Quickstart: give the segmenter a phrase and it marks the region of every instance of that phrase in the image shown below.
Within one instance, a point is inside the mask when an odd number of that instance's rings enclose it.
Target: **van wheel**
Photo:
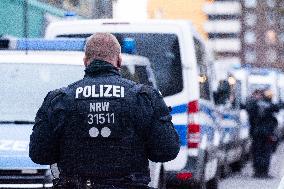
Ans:
[[[219,179],[215,177],[215,178],[212,179],[206,183],[206,189],[218,189],[218,187]]]
[[[165,171],[163,167],[163,164],[161,167],[159,178],[158,189],[166,189],[166,184]]]
[[[196,189],[206,189],[205,173],[205,165],[203,168],[202,178],[201,176],[200,182],[196,187]]]
[[[206,187],[206,183],[200,183],[196,185],[195,185],[194,189],[208,189]]]
[[[240,172],[243,167],[243,161],[241,160],[238,161],[231,164],[231,168],[232,172]]]
[[[232,171],[230,167],[230,166],[225,163],[225,164],[221,166],[221,175],[220,173],[221,178],[226,178],[230,175]]]
[[[218,189],[219,182],[221,174],[220,166],[218,162],[217,167],[216,173],[214,177],[215,178],[213,178],[206,183],[206,189]]]

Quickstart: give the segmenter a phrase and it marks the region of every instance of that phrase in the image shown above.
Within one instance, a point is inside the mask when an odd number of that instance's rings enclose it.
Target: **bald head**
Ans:
[[[111,63],[114,67],[120,68],[121,62],[121,54],[120,56],[121,51],[121,47],[118,41],[114,35],[107,33],[97,33],[95,34],[94,34],[88,38],[85,47],[85,53],[84,62],[85,66],[89,65],[94,59],[101,60]]]

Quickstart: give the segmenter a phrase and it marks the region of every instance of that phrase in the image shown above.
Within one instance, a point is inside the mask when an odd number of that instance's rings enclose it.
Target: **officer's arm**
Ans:
[[[148,158],[152,161],[157,162],[164,162],[172,160],[176,157],[178,153],[180,148],[179,139],[178,135],[171,121],[172,117],[171,117],[169,109],[166,105],[162,97],[159,92],[149,87],[146,91],[146,99],[148,96],[150,104],[150,109],[147,113],[151,112],[152,113],[151,117],[150,124],[147,128],[148,129],[146,138],[145,143],[147,150],[148,154]],[[143,89],[142,92],[143,94]]]
[[[279,112],[281,108],[280,104],[272,104],[269,111],[271,112],[275,112],[275,113]]]
[[[62,102],[63,94],[57,91],[52,91],[46,96],[42,105],[38,111],[36,115],[35,122],[32,133],[30,137],[29,151],[29,155],[33,162],[40,164],[52,164],[58,162],[59,152],[59,143],[60,131],[64,123],[64,108]]]

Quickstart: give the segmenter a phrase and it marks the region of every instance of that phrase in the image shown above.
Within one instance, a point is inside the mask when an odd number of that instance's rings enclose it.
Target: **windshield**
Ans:
[[[82,78],[84,74],[84,67],[77,65],[36,64],[16,64],[10,63],[8,64],[0,64],[0,86],[1,90],[0,97],[0,121],[7,120],[20,120],[33,121],[36,113],[47,93],[52,90],[66,86]],[[149,71],[146,66],[141,66],[137,65],[133,66],[122,66],[121,72],[122,76],[135,82],[155,86],[155,82],[151,76],[151,68]]]
[[[135,40],[136,44],[136,54],[143,56],[148,57],[152,65],[156,79],[158,88],[164,96],[168,96],[173,95],[182,91],[183,87],[182,70],[181,60],[179,46],[178,37],[174,34],[148,33],[114,33],[114,34],[122,45],[124,38],[131,38]],[[85,38],[90,36],[92,34],[71,34],[67,35],[60,35],[56,37],[66,37]]]
[[[249,95],[253,93],[256,89],[264,90],[265,89],[270,89],[271,87],[271,85],[267,84],[262,84],[250,83],[248,87]]]
[[[78,66],[71,65],[37,64],[16,64],[11,63],[7,64],[0,64],[1,67],[0,72],[0,85],[1,89],[0,98],[0,120],[27,120],[32,121],[46,94],[51,90],[65,86],[83,77],[83,67],[81,68]]]
[[[122,76],[127,79],[134,81],[138,83],[147,84],[145,85],[155,86],[154,78],[152,78],[150,70],[149,70],[150,68],[147,69],[147,66],[141,65],[131,65],[127,66],[122,66],[120,71]]]

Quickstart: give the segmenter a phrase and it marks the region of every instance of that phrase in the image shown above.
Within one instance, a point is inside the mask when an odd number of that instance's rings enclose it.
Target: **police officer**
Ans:
[[[66,87],[48,93],[36,115],[34,128],[30,138],[29,156],[35,163],[44,164],[52,164],[57,163],[60,174],[56,188],[86,188],[87,185],[92,188],[146,188],[150,180],[148,164],[148,159],[157,162],[165,162],[174,159],[179,151],[179,139],[171,121],[170,112],[158,91],[149,86],[137,84],[120,76],[119,71],[121,64],[121,48],[117,40],[113,35],[106,33],[97,33],[87,39],[85,50],[84,64],[86,68],[84,78]]]
[[[270,90],[257,90],[254,94],[254,96],[248,104],[247,109],[249,114],[251,126],[250,130],[250,134],[252,139],[252,155],[254,171],[254,176],[258,178],[272,178],[269,174],[269,169],[270,161],[273,150],[275,146],[276,140],[275,130],[278,124],[275,116],[274,115],[275,112],[278,112],[280,107],[277,105],[272,103],[272,96]]]

